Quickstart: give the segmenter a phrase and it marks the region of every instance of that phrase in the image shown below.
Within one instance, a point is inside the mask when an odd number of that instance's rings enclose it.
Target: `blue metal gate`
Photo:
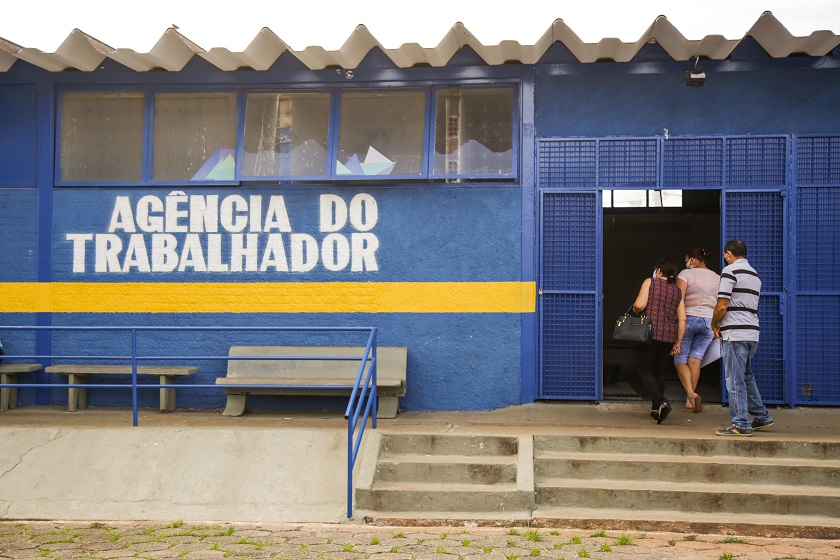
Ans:
[[[790,371],[785,298],[789,288],[787,242],[789,171],[789,138],[784,136],[673,138],[544,139],[539,141],[538,184],[540,205],[539,320],[539,369],[538,398],[601,400],[601,336],[602,250],[600,189],[643,189],[718,188],[722,190],[722,238],[741,238],[747,243],[750,261],[760,273],[763,281],[760,315],[762,330],[760,351],[755,363],[759,387],[767,403],[793,402],[784,372]],[[840,200],[840,179],[837,191],[820,191],[836,205]],[[839,321],[840,313],[833,313],[827,320]],[[840,307],[840,296],[831,301]],[[838,354],[837,343],[830,352]],[[840,295],[834,285],[833,297]]]
[[[539,359],[537,398],[591,400],[599,400],[601,395],[600,372],[600,352],[601,342],[599,288],[600,260],[597,255],[600,242],[598,194],[596,188],[597,140],[582,139],[578,140],[546,140],[539,143],[538,187],[539,191],[539,286],[538,303],[539,325],[538,345]]]
[[[799,136],[794,138],[794,168],[793,177],[795,188],[794,244],[796,257],[792,303],[795,320],[792,343],[794,371],[790,385],[794,404],[829,405],[840,405],[840,304],[840,189],[840,136]]]

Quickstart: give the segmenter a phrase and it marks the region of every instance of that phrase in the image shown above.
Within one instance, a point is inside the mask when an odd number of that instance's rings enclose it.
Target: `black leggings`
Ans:
[[[638,359],[638,376],[644,387],[648,397],[652,399],[652,410],[658,410],[659,406],[667,400],[664,395],[665,387],[665,379],[670,367],[674,367],[670,352],[673,347],[673,343],[658,341],[654,340],[651,344],[639,347],[637,355]]]

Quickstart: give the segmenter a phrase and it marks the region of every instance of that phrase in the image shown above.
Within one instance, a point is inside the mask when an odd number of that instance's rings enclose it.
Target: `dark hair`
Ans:
[[[724,248],[724,252],[729,251],[733,256],[737,257],[746,258],[747,256],[747,248],[744,242],[740,240],[731,240],[726,243]]]
[[[689,258],[693,258],[701,262],[705,263],[709,258],[714,256],[714,253],[707,250],[701,247],[694,247],[685,255]]]
[[[666,257],[659,260],[656,266],[660,271],[661,274],[667,278],[668,283],[674,284],[676,281],[677,268],[675,264],[671,259]]]

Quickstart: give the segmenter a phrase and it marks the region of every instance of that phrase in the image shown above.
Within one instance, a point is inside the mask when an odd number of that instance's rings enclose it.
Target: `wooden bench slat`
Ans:
[[[292,386],[351,386],[355,384],[355,379],[339,378],[281,378],[283,379],[261,377],[245,378],[217,378],[216,383],[220,385],[272,385],[280,387],[287,385]],[[396,388],[401,387],[404,383],[402,379],[384,378],[377,375],[377,387],[387,387]]]
[[[54,373],[64,375],[116,374],[123,375],[132,373],[132,366],[114,365],[59,364],[46,367],[45,371],[49,373]],[[137,369],[138,374],[160,376],[178,376],[194,374],[200,370],[195,366],[138,366]]]
[[[0,373],[9,374],[27,373],[37,371],[42,368],[42,364],[23,364],[9,363],[7,364],[0,364]]]

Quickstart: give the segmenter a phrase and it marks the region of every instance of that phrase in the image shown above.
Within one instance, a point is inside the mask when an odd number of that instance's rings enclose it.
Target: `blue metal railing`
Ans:
[[[127,355],[6,354],[3,358],[8,365],[9,360],[38,360],[44,368],[55,359],[67,360],[128,361],[131,366],[131,384],[98,383],[94,384],[18,383],[0,384],[1,389],[24,388],[34,388],[131,389],[133,427],[139,425],[138,389],[212,389],[223,390],[226,386],[214,384],[138,384],[138,361],[231,360],[339,360],[360,362],[359,370],[353,385],[281,385],[285,389],[346,389],[352,391],[343,417],[347,420],[348,439],[347,458],[347,517],[352,518],[353,472],[364,434],[365,426],[370,418],[373,430],[377,428],[377,352],[376,343],[377,327],[178,327],[160,326],[156,327],[106,326],[0,326],[0,331],[61,331],[130,332],[131,354]],[[208,331],[247,332],[369,332],[363,356],[246,356],[158,355],[138,356],[137,335],[144,332],[203,332]],[[279,385],[251,384],[237,384],[237,389],[276,389]]]

